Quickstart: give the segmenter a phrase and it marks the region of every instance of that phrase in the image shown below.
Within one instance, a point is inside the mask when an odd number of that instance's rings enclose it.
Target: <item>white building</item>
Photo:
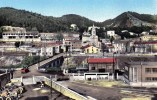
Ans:
[[[41,41],[40,37],[39,32],[35,31],[30,32],[26,32],[26,29],[24,28],[18,27],[4,26],[3,25],[4,31],[2,34],[2,38],[1,41],[8,42],[21,42],[19,41],[28,42],[40,42]]]
[[[62,48],[62,43],[43,43],[43,46],[42,44],[40,55],[43,56],[52,56],[58,53],[61,53],[62,52],[61,48],[62,50],[61,46]]]
[[[109,37],[115,36],[115,31],[107,31],[107,36],[111,36]]]
[[[40,33],[41,42],[44,43],[53,43],[59,40],[56,38],[57,33]]]

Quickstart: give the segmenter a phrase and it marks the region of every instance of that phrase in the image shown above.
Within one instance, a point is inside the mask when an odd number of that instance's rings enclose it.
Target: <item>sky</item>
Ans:
[[[22,9],[33,12],[39,13],[43,15],[49,16],[60,17],[63,15],[68,14],[75,14],[83,16],[95,21],[101,22],[106,20],[114,18],[120,14],[127,11],[132,11],[143,14],[157,14],[157,0],[0,0],[0,7],[12,7],[18,9]]]

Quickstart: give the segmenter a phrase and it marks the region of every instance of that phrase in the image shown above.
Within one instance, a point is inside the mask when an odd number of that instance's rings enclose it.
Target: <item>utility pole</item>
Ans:
[[[140,58],[140,62],[141,68],[141,88],[142,86],[142,58]]]
[[[38,68],[36,69],[39,69],[40,65],[40,49],[38,52],[39,59],[38,62]]]
[[[151,45],[151,55],[152,53],[152,43]]]
[[[50,74],[50,85],[51,91],[50,89],[51,96],[52,98],[52,76]]]
[[[115,64],[114,61],[115,63],[114,55],[114,51],[113,54],[113,75],[115,80]]]
[[[46,55],[46,48],[47,40],[45,35],[45,37],[44,48],[44,58]]]

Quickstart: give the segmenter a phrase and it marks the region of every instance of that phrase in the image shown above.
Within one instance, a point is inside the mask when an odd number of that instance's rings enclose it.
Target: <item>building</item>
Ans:
[[[132,48],[133,49],[134,42],[131,40],[114,40],[113,47],[114,45],[114,52],[121,53],[129,52],[133,52]]]
[[[124,81],[133,86],[148,86],[150,87],[157,86],[157,61],[156,57],[142,57],[138,56],[140,57],[133,57],[123,58],[119,59],[119,68],[124,71],[123,77],[124,75],[123,79]]]
[[[77,31],[78,29],[77,25],[76,24],[72,24],[71,23],[70,28],[72,31]]]
[[[89,54],[93,53],[92,54],[100,53],[102,51],[100,49],[94,46],[90,45],[86,45],[86,46],[81,47],[83,53]]]
[[[67,37],[74,37],[76,40],[76,38],[79,39],[79,33],[75,32],[72,32],[68,33],[62,33],[64,37],[65,40],[66,38]]]
[[[40,55],[43,56],[54,56],[56,54],[64,52],[63,51],[62,47],[62,43],[56,43],[58,42],[54,43],[43,43],[41,47]]]
[[[71,41],[72,47],[72,52],[81,52],[82,51],[81,48],[82,46],[81,45],[82,41],[80,40],[73,40]]]
[[[40,35],[41,41],[45,42],[45,41],[47,42],[52,41],[50,42],[54,41],[52,42],[57,41],[56,37],[57,33],[40,33]]]
[[[136,54],[137,53],[152,53],[157,52],[157,41],[135,41],[134,44]]]
[[[98,37],[96,34],[96,27],[93,25],[91,29],[91,34],[88,32],[84,32],[82,36],[82,46],[88,45],[92,45],[98,48],[101,48],[101,42],[99,42]]]
[[[107,36],[112,37],[113,36],[114,38],[115,34],[115,31],[107,31]]]
[[[157,36],[155,35],[144,35],[146,36],[141,36],[140,39],[142,41],[157,41]]]
[[[116,68],[112,68],[115,67],[116,61],[116,59],[114,58],[88,58],[89,72],[108,72],[113,73],[115,69]]]
[[[41,41],[40,36],[38,31],[34,31],[26,32],[26,29],[25,28],[17,27],[8,26],[8,27],[3,28],[6,30],[2,33],[2,37],[1,41],[6,42],[22,42],[20,41],[25,42],[40,42]]]

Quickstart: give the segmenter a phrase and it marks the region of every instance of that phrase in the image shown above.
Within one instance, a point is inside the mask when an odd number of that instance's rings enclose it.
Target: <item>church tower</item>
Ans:
[[[93,38],[96,34],[96,29],[94,25],[94,23],[91,31],[92,36]]]

